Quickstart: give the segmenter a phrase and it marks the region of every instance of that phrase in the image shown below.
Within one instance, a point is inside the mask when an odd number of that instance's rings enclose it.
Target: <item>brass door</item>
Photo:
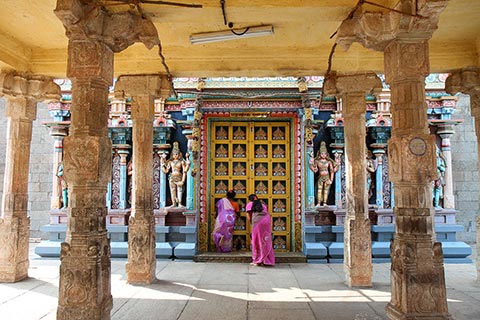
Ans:
[[[215,203],[221,198],[226,196],[227,191],[231,189],[235,190],[242,209],[241,216],[235,221],[233,250],[250,250],[250,235],[251,229],[244,208],[248,200],[248,195],[254,193],[265,202],[272,217],[273,244],[276,251],[291,251],[291,194],[290,177],[291,173],[290,162],[290,123],[284,122],[250,121],[252,122],[212,122],[211,129],[212,135],[210,155],[211,180],[210,217],[210,232],[213,228],[216,210]],[[212,250],[214,241],[210,241]]]

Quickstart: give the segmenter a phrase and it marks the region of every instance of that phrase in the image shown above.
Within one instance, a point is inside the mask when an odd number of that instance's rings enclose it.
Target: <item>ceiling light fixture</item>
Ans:
[[[274,29],[272,25],[266,25],[264,26],[254,26],[243,28],[238,28],[220,31],[194,34],[190,35],[190,40],[192,44],[199,44],[215,42],[240,39],[254,37],[270,35],[274,35]]]

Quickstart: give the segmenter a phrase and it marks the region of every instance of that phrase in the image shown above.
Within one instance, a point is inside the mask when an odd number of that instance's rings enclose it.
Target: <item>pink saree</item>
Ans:
[[[258,264],[271,265],[275,265],[275,259],[274,252],[272,244],[272,234],[271,219],[269,214],[264,205],[264,210],[261,212],[252,212],[252,236],[251,243],[252,255],[252,259],[253,263]]]
[[[223,198],[218,201],[216,205],[218,214],[216,220],[215,226],[212,234],[214,242],[216,246],[218,252],[230,252],[232,248],[233,231],[235,219],[235,209],[227,198]]]

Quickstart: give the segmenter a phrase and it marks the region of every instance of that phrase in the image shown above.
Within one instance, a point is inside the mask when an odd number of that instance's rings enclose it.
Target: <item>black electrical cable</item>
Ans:
[[[239,33],[235,32],[232,28],[230,31],[234,34],[238,36],[240,36],[246,34],[250,28],[251,27],[247,27],[246,29],[245,27],[245,31]]]
[[[225,8],[225,0],[222,0],[220,1],[221,5],[222,11],[224,22],[225,25],[227,25],[226,11]]]

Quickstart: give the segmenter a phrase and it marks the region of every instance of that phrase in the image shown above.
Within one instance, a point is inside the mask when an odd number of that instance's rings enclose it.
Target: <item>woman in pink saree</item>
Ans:
[[[234,224],[236,216],[239,212],[239,205],[235,200],[236,192],[230,189],[227,193],[227,197],[221,199],[216,203],[217,211],[217,216],[215,226],[212,235],[215,244],[218,252],[230,252],[232,249],[232,244]]]
[[[275,265],[275,258],[272,243],[272,232],[271,219],[266,206],[254,193],[248,197],[251,202],[249,202],[246,207],[246,211],[251,222],[252,226],[251,248],[252,252],[252,263],[256,265],[268,265],[272,266]]]

